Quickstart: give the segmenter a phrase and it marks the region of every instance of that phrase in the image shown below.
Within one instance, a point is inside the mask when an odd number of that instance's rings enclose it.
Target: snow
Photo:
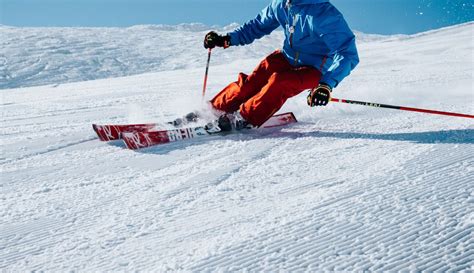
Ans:
[[[179,69],[202,68],[202,45],[204,35],[209,31],[209,27],[198,24],[183,24],[178,26],[158,25],[143,25],[126,28],[19,28],[0,25],[2,36],[0,55],[0,89],[34,86],[51,84],[55,85],[63,83],[140,74],[147,72],[167,71]],[[276,31],[271,35],[250,46],[237,48],[227,51],[214,51],[213,65],[224,64],[236,59],[258,59],[262,57],[262,51],[268,52],[278,48],[283,37],[282,31]],[[386,39],[386,36],[357,33],[360,42]],[[230,25],[217,30],[222,33],[226,33],[238,25]]]
[[[116,123],[165,121],[203,107],[201,98],[202,82],[207,55],[201,44],[208,27],[200,25],[140,26],[128,28],[18,28],[1,26],[1,96],[0,269],[8,271],[113,271],[245,271],[474,271],[474,124],[472,120],[333,103],[324,108],[307,108],[304,93],[289,100],[281,111],[293,111],[300,122],[296,125],[222,137],[218,136],[135,151],[126,150],[123,144],[99,142],[91,129],[91,123]],[[375,36],[358,33],[361,64],[334,92],[335,97],[474,114],[473,71],[473,22],[411,36]],[[276,33],[250,46],[213,51],[209,77],[207,99],[215,94],[241,71],[250,72],[260,59],[280,46],[281,32]]]

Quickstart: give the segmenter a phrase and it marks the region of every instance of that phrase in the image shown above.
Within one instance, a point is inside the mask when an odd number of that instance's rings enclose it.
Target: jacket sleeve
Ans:
[[[269,34],[278,27],[281,26],[280,25],[274,13],[273,7],[274,3],[272,3],[264,9],[253,19],[247,22],[232,32],[228,33],[231,39],[231,46],[238,45],[246,45],[251,43],[255,40]]]
[[[341,14],[340,15],[329,19],[321,25],[320,31],[320,35],[330,51],[329,56],[333,61],[331,65],[323,76],[321,82],[325,83],[334,88],[356,67],[359,62],[359,59],[355,41],[355,36],[348,26]]]

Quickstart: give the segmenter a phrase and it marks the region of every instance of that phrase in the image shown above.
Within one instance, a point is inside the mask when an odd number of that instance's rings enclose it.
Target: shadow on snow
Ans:
[[[474,144],[474,129],[461,129],[459,130],[431,131],[424,132],[402,133],[389,133],[385,134],[379,133],[364,133],[342,132],[330,132],[318,131],[301,134],[306,137],[319,137],[343,139],[360,139],[377,140],[400,141],[422,144]]]

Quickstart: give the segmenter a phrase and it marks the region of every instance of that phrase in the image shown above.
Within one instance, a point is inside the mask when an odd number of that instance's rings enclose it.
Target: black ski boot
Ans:
[[[225,132],[232,131],[232,123],[230,119],[227,114],[223,114],[218,118],[217,123],[221,131]]]
[[[232,131],[232,123],[230,119],[227,114],[224,114],[220,116],[220,117],[213,121],[208,123],[205,127],[206,131],[212,134],[214,133],[227,132]]]
[[[244,119],[241,115],[239,111],[232,113],[228,113],[221,115],[217,121],[217,123],[220,129],[225,132],[234,130],[239,131],[245,129],[250,129],[257,128],[251,124]]]
[[[228,132],[234,130],[239,131],[245,129],[250,129],[257,128],[248,122],[242,117],[238,111],[234,113],[229,113],[223,114],[217,119],[212,122],[208,123],[205,128],[209,133]]]
[[[251,124],[246,120],[242,117],[239,111],[237,111],[232,114],[231,121],[233,128],[236,130],[250,129],[257,128]]]

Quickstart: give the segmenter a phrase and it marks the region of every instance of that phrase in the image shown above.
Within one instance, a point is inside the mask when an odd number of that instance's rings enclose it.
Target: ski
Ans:
[[[149,131],[122,132],[121,137],[128,148],[134,150],[158,145],[201,137],[219,134],[227,133],[229,132],[214,132],[207,130],[205,126],[196,126],[198,127],[193,127],[173,129],[169,130]],[[297,121],[293,113],[289,112],[272,116],[272,117],[265,122],[260,128],[270,128],[282,126],[297,122]]]
[[[144,132],[152,130],[157,127],[157,123],[148,123],[146,124],[140,124],[118,125],[99,125],[93,124],[93,129],[96,133],[101,141],[108,141],[117,140],[121,138],[121,132]]]
[[[108,141],[117,140],[121,139],[121,132],[145,132],[156,129],[161,126],[157,123],[146,123],[144,124],[139,124],[117,125],[101,125],[93,124],[93,129],[96,133],[101,141]],[[166,122],[166,124],[172,125],[178,128],[193,122],[198,122],[198,115],[194,113],[190,113],[185,116],[181,118],[178,118],[172,121]]]

